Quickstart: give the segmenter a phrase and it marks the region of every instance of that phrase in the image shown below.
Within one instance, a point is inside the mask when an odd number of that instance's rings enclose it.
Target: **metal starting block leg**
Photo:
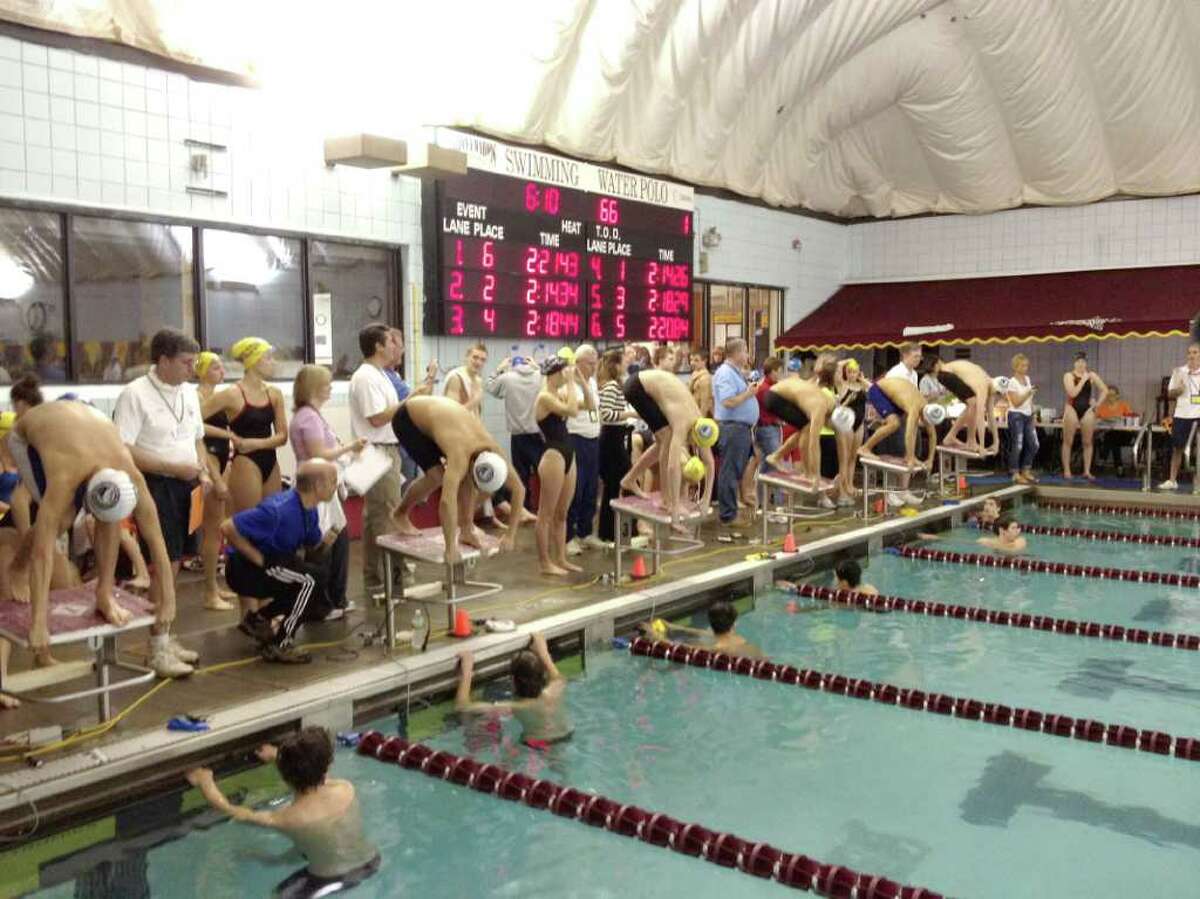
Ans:
[[[621,582],[623,553],[627,550],[634,551],[632,540],[636,533],[638,520],[648,521],[654,527],[651,551],[653,563],[652,575],[659,572],[663,556],[682,555],[697,550],[705,545],[698,535],[700,525],[712,517],[712,509],[704,511],[692,507],[682,521],[692,530],[693,536],[682,536],[673,532],[670,515],[659,504],[660,494],[655,493],[649,499],[633,496],[626,496],[613,501],[611,505],[614,515],[615,532],[614,551],[614,585]],[[624,523],[627,517],[630,525],[630,542],[626,545]],[[678,548],[664,548],[663,533],[667,534],[667,542],[681,544]]]
[[[833,482],[825,479],[819,479],[814,483],[811,479],[795,473],[780,470],[766,474],[756,474],[756,489],[758,493],[760,511],[762,515],[762,544],[769,543],[769,514],[779,514],[786,518],[789,531],[795,521],[821,519],[836,514],[836,509],[826,509],[816,506],[797,505],[797,498],[818,498],[834,488]],[[768,501],[772,488],[785,492],[786,508],[780,513],[768,512]]]

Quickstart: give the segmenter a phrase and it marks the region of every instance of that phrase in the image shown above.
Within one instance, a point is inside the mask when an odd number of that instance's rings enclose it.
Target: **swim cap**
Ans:
[[[543,375],[548,377],[561,371],[570,364],[561,356],[551,356],[542,361],[541,366],[541,371]]]
[[[0,412],[0,438],[4,437],[11,429],[15,423],[16,419],[16,413],[11,411]]]
[[[203,351],[197,354],[194,364],[194,371],[198,376],[203,377],[207,372],[213,363],[219,360],[219,354],[209,351]]]
[[[996,392],[1000,393],[1004,393],[1008,392],[1010,384],[1009,378],[1002,376],[997,376],[991,381]]]
[[[567,365],[573,365],[575,362],[575,352],[570,346],[564,346],[557,351],[557,357],[565,360]]]
[[[698,446],[706,448],[710,448],[716,444],[719,438],[719,428],[716,422],[709,418],[699,418],[695,423],[692,430],[692,436]]]
[[[472,466],[472,475],[476,487],[482,491],[489,494],[493,493],[503,485],[507,478],[508,468],[507,463],[503,457],[497,453],[490,451],[483,451],[476,456]]]
[[[836,432],[843,434],[848,434],[853,430],[854,420],[854,411],[845,406],[838,406],[832,412],[830,416],[830,421],[831,425]]]
[[[255,366],[265,355],[273,349],[272,345],[264,339],[257,337],[245,337],[234,343],[230,350],[230,355],[248,368]]]
[[[651,627],[652,631],[657,637],[662,638],[666,637],[669,631],[667,623],[662,618],[656,618],[651,623]]]
[[[966,404],[960,401],[948,405],[945,407],[946,415],[951,418],[956,418],[963,414],[966,410]]]
[[[860,366],[856,359],[851,358],[845,361],[845,367],[847,371],[855,371],[859,370]]]
[[[798,372],[802,367],[802,362],[799,356],[793,356],[787,360],[787,370],[791,372]]]
[[[688,481],[692,483],[699,483],[704,479],[706,471],[703,461],[698,456],[691,456],[683,466],[682,471],[683,477]]]
[[[947,412],[946,408],[938,404],[931,403],[924,407],[923,414],[926,422],[935,427],[941,424],[946,420]]]
[[[100,521],[108,523],[120,522],[132,513],[137,501],[137,493],[132,481],[127,473],[111,468],[104,468],[93,475],[87,485],[84,502],[86,509]]]

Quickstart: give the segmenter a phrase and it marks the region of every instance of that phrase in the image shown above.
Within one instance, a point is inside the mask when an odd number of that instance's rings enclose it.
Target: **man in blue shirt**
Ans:
[[[294,489],[268,496],[258,505],[222,522],[221,531],[231,546],[226,569],[227,584],[241,597],[265,603],[245,616],[238,628],[259,641],[264,660],[285,663],[308,663],[312,657],[293,648],[295,630],[306,621],[323,620],[331,610],[324,569],[296,558],[300,548],[315,548],[322,543],[316,505],[331,500],[337,489],[337,467],[332,463],[313,459],[298,466]],[[280,618],[278,628],[271,623]]]
[[[747,345],[743,339],[733,339],[726,343],[724,361],[713,375],[713,390],[715,417],[720,426],[718,451],[721,458],[717,487],[719,519],[723,525],[732,525],[737,517],[740,479],[752,454],[752,429],[758,420],[759,410],[755,394],[757,385],[749,384],[741,372],[747,361]]]
[[[384,373],[395,388],[399,402],[403,403],[411,395],[431,395],[439,364],[434,360],[427,366],[425,381],[415,388],[410,387],[398,370],[403,365],[405,350],[403,332],[398,328],[389,328],[389,336],[393,353],[393,365],[383,369]],[[416,464],[404,449],[400,446],[401,471],[408,484],[418,478],[418,469]]]

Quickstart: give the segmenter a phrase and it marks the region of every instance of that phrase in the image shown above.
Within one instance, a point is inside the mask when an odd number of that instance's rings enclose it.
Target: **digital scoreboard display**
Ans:
[[[513,168],[529,172],[529,177],[472,168],[467,174],[428,184],[424,198],[425,228],[426,331],[453,336],[549,339],[560,341],[686,341],[690,339],[692,304],[693,217],[690,189],[640,176],[611,172],[593,186],[613,186],[611,194],[538,179],[545,172],[582,182],[609,170],[473,137],[474,144],[495,146]],[[686,194],[669,205],[621,196],[651,193],[660,199],[667,187]]]

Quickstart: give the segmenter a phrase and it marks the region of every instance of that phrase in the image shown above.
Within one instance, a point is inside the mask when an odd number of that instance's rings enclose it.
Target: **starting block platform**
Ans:
[[[154,609],[149,600],[115,587],[114,601],[134,616],[128,624],[118,627],[110,624],[95,611],[94,587],[89,585],[51,591],[49,597],[48,622],[51,647],[86,641],[94,659],[75,662],[61,662],[52,666],[16,673],[0,674],[0,692],[25,702],[55,704],[93,696],[97,696],[99,721],[111,719],[111,695],[113,691],[148,682],[156,676],[151,669],[118,660],[115,643],[119,636],[149,627],[154,621]],[[9,601],[0,603],[0,637],[18,646],[29,648],[32,607],[27,603]],[[95,687],[51,696],[32,696],[30,692],[95,673]],[[132,676],[113,682],[113,671],[124,671]]]
[[[714,516],[712,508],[700,509],[696,503],[688,501],[683,502],[685,513],[681,522],[692,531],[692,537],[672,533],[672,522],[670,513],[662,505],[661,494],[657,492],[648,497],[626,496],[612,501],[611,506],[614,514],[615,536],[614,584],[619,584],[622,574],[622,559],[624,550],[633,550],[632,540],[636,533],[636,523],[642,520],[653,526],[652,553],[654,574],[659,571],[662,556],[681,555],[701,548],[705,545],[698,537],[699,526]],[[627,516],[630,520],[630,542],[626,545],[623,521]],[[674,548],[663,549],[664,532],[668,541],[680,545]]]
[[[499,552],[500,538],[482,532],[483,549],[458,543],[460,562],[453,565],[446,562],[444,533],[440,527],[422,529],[419,535],[408,536],[394,533],[378,537],[376,541],[378,547],[384,551],[385,585],[385,616],[386,638],[389,649],[395,648],[395,604],[410,599],[426,604],[438,601],[444,602],[448,609],[449,626],[452,628],[456,604],[496,594],[503,589],[503,584],[470,580],[466,579],[466,569],[484,558],[493,556]],[[444,588],[431,591],[416,584],[405,586],[406,560],[442,565],[446,568]],[[395,596],[393,589],[393,576],[399,578],[399,597]],[[470,592],[460,593],[460,588],[471,588]],[[394,565],[394,559],[398,556],[402,564]],[[439,600],[435,597],[444,592],[444,597]]]
[[[937,486],[940,494],[944,496],[951,492],[957,495],[959,477],[966,474],[969,461],[982,461],[996,456],[998,450],[994,448],[986,452],[968,450],[964,447],[939,445],[936,449],[938,460]],[[948,488],[948,484],[952,485],[953,489]]]
[[[905,476],[925,475],[927,486],[929,473],[922,464],[910,465],[902,458],[893,456],[879,456],[869,457],[860,455],[858,461],[863,467],[863,519],[868,520],[872,517],[871,508],[871,499],[872,495],[885,497],[900,490],[900,479]]]
[[[829,509],[796,503],[798,498],[817,499],[834,489],[835,483],[831,480],[818,477],[815,481],[800,472],[778,469],[766,474],[759,472],[756,476],[756,487],[762,519],[762,540],[765,545],[769,540],[769,520],[772,515],[780,515],[786,518],[790,530],[793,521],[824,518],[836,513],[836,508]],[[782,491],[786,498],[786,505],[782,511],[768,511],[770,504],[767,500],[772,490]]]

